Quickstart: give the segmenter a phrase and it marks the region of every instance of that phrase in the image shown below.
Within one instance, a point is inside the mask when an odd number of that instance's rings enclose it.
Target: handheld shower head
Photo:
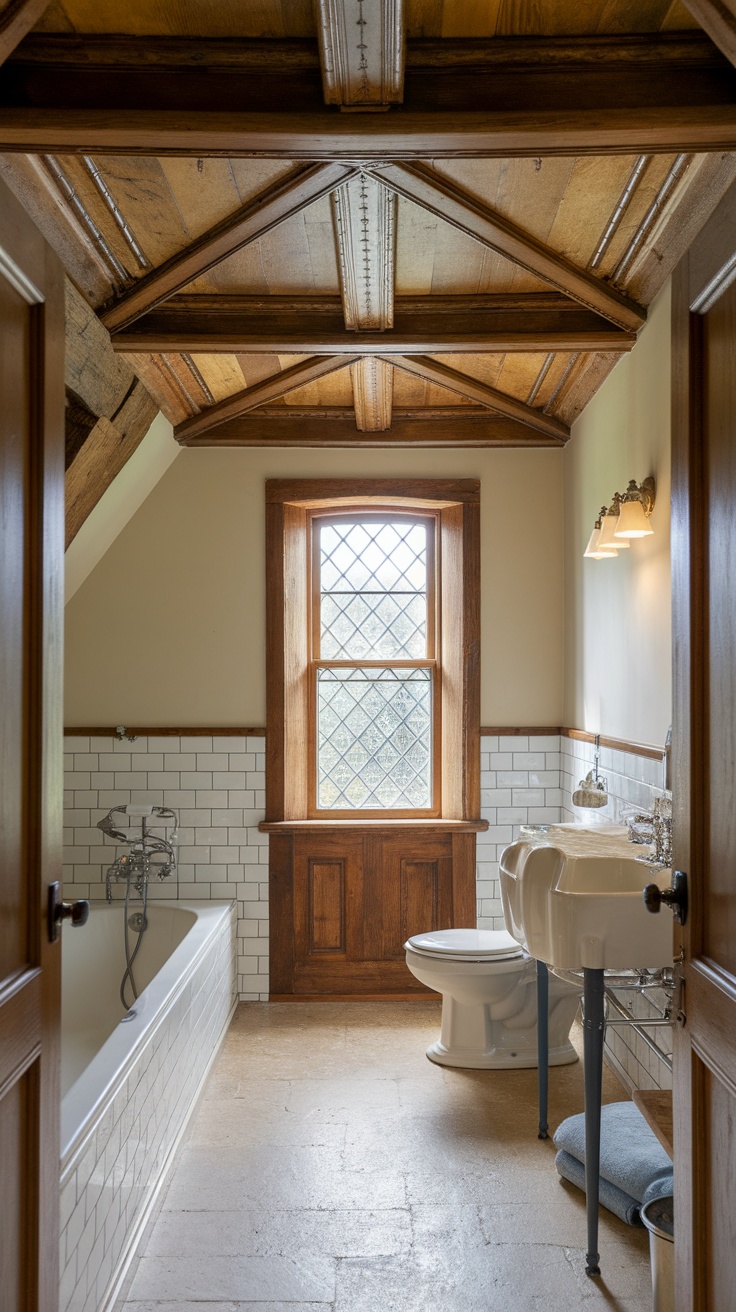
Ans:
[[[599,775],[599,734],[595,735],[595,748],[594,765],[585,778],[579,782],[578,787],[572,794],[572,805],[578,807],[592,809],[600,809],[608,804],[607,781]]]
[[[577,807],[595,809],[603,807],[609,802],[604,779],[594,777],[594,773],[592,769],[584,779],[580,781],[578,788],[572,795],[572,804]]]

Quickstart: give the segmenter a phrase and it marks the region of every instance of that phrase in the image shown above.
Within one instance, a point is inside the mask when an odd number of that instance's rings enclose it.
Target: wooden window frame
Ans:
[[[310,635],[309,658],[309,695],[308,780],[309,818],[346,820],[367,819],[435,819],[440,816],[442,763],[441,632],[439,557],[438,545],[440,532],[439,511],[414,507],[404,510],[375,500],[371,503],[365,503],[352,507],[313,509],[307,512],[307,529],[310,542],[309,577],[308,588],[310,612],[308,627]],[[316,677],[318,668],[324,668],[325,664],[368,667],[429,668],[432,672],[432,728],[431,739],[432,781],[430,806],[421,808],[343,808],[334,810],[317,806],[317,718]],[[320,528],[326,523],[349,520],[356,522],[371,515],[391,516],[394,520],[431,523],[427,538],[427,654],[422,660],[399,659],[323,662],[320,650],[320,617],[321,593],[316,563]]]
[[[441,581],[438,611],[440,680],[438,689],[441,738],[436,764],[440,787],[432,812],[412,812],[412,819],[476,820],[480,809],[480,603],[479,480],[417,479],[276,479],[266,481],[267,708],[266,779],[266,817],[268,822],[309,820],[314,814],[328,825],[401,822],[404,813],[377,811],[325,813],[310,807],[308,755],[310,724],[310,592],[311,520],[319,516],[371,509],[437,515],[436,569]]]

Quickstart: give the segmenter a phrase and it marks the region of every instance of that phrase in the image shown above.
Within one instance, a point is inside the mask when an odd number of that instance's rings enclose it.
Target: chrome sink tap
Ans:
[[[667,792],[655,800],[654,808],[655,862],[664,868],[672,868],[672,800],[671,793]]]
[[[667,792],[655,799],[653,812],[637,812],[628,816],[626,822],[629,832],[629,841],[635,844],[653,846],[654,852],[650,855],[636,858],[644,863],[667,869],[672,866],[672,802],[671,793]]]

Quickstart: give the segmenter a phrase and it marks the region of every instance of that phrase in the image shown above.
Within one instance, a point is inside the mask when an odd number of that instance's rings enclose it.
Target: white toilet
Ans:
[[[505,930],[449,929],[417,935],[405,942],[406,964],[416,979],[443,995],[441,1036],[426,1052],[433,1062],[448,1066],[479,1069],[537,1067],[537,1041],[536,963]],[[578,1057],[568,1037],[582,991],[578,986],[559,979],[549,972],[549,1065],[572,1064]]]

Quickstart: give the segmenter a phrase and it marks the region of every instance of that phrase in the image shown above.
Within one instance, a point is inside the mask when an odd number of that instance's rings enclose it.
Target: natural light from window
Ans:
[[[313,631],[317,721],[317,808],[325,810],[420,810],[432,807],[432,750],[435,646],[432,567],[433,518],[381,513],[316,519],[313,568],[318,584],[313,596],[319,612]]]

